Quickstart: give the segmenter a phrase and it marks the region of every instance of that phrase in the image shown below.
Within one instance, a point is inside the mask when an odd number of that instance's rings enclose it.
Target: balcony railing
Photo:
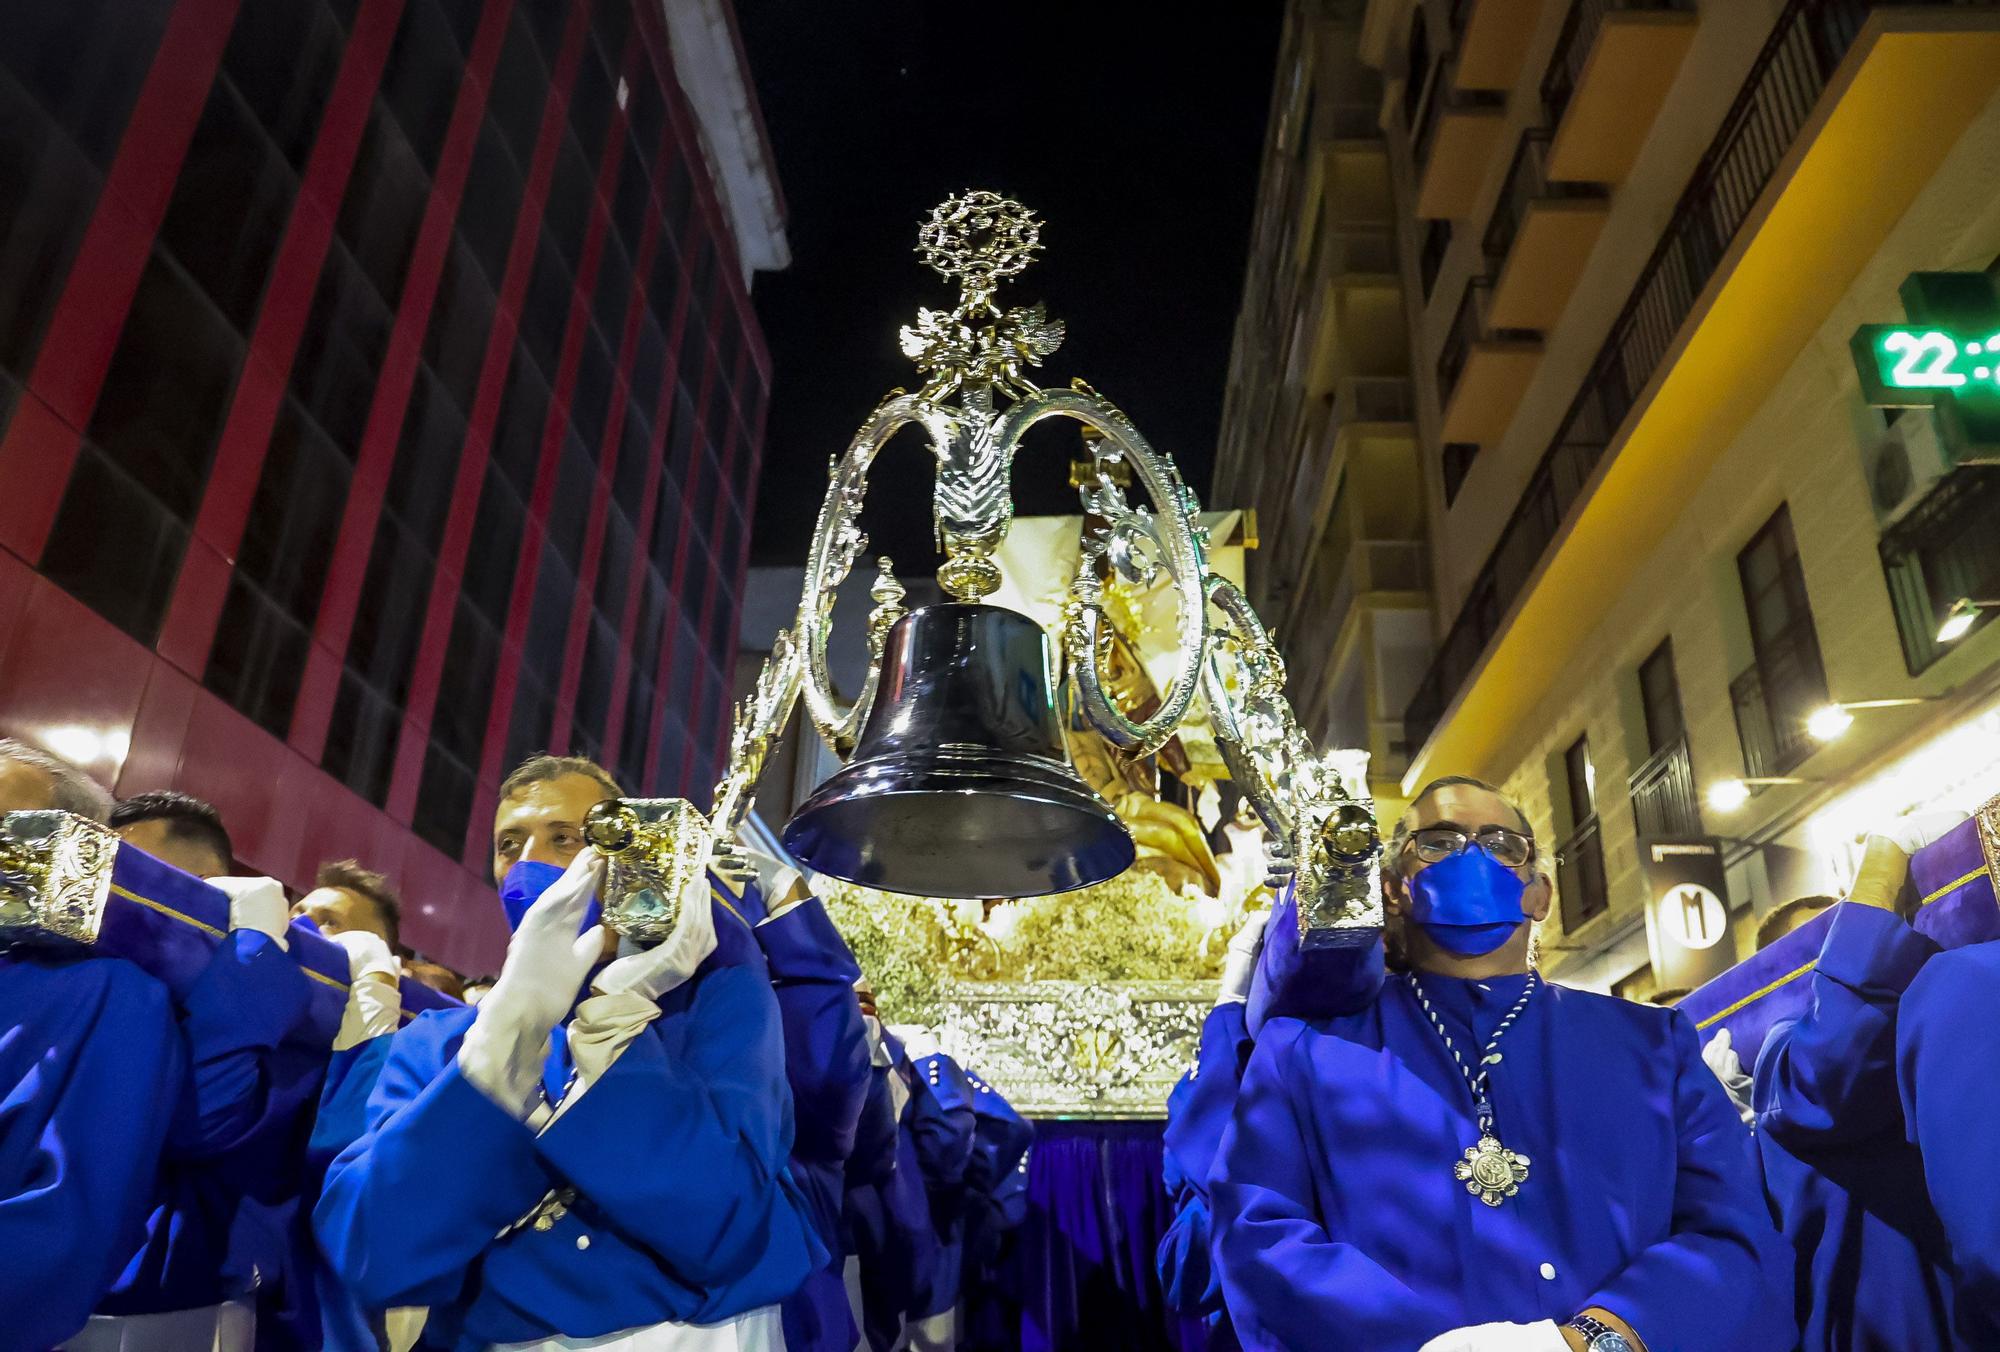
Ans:
[[[1453,504],[1479,452],[1479,445],[1472,443],[1447,443],[1441,447],[1440,460],[1443,496],[1447,508]]]
[[[1414,399],[1409,379],[1402,377],[1349,377],[1341,380],[1336,388],[1333,421],[1335,428],[1358,422],[1408,422],[1414,418]]]
[[[1609,907],[1599,819],[1593,814],[1580,823],[1572,835],[1557,846],[1558,889],[1564,934],[1570,935]]]
[[[1637,834],[1640,841],[1699,837],[1703,832],[1688,743],[1683,736],[1654,754],[1631,776],[1628,784]]]
[[[1410,745],[1421,748],[1496,633],[1501,619],[1514,602],[1670,347],[1724,254],[1804,124],[1819,94],[1874,8],[1903,4],[1905,0],[1790,0],[1699,166],[1569,410],[1405,714]],[[1593,32],[1605,12],[1618,8],[1674,8],[1579,0],[1563,33],[1567,45],[1581,26]],[[1993,0],[1955,0],[1966,6],[1990,5]]]
[[[1382,136],[1379,105],[1371,103],[1345,103],[1331,106],[1326,113],[1328,124],[1325,129],[1327,135],[1333,140],[1379,140]]]
[[[1436,363],[1436,384],[1440,405],[1447,404],[1469,357],[1472,345],[1482,336],[1483,326],[1480,313],[1483,308],[1481,293],[1488,284],[1476,281],[1467,286],[1441,345]]]
[[[1524,133],[1482,242],[1489,271],[1495,276],[1512,248],[1530,206],[1537,201],[1557,199],[1604,199],[1607,195],[1603,185],[1549,181],[1546,166],[1551,134],[1547,129],[1535,129]]]
[[[1909,674],[1916,675],[1938,660],[1948,648],[1937,643],[1936,633],[1953,606],[1963,598],[1979,602],[2000,599],[2000,465],[1964,465],[1945,477],[1882,537],[1879,548]],[[1974,627],[1988,623],[2000,610],[1982,607]]]
[[[1285,521],[1285,533],[1279,540],[1280,549],[1289,547],[1289,541],[1309,537],[1320,498],[1320,489],[1333,469],[1333,457],[1343,428],[1361,422],[1410,422],[1414,419],[1413,397],[1407,377],[1346,377],[1337,382],[1335,389],[1301,408],[1298,457],[1287,482],[1285,502],[1266,506],[1273,520]]]
[[[1358,597],[1371,592],[1422,592],[1427,587],[1427,565],[1424,546],[1418,542],[1390,540],[1352,540],[1349,527],[1329,525],[1329,533],[1339,529],[1342,538],[1320,548],[1285,630],[1285,649],[1288,659],[1301,669],[1324,662]]]
[[[1532,341],[1539,336],[1531,331],[1487,328],[1486,313],[1490,303],[1492,279],[1478,279],[1468,284],[1442,344],[1436,364],[1437,387],[1440,404],[1448,406],[1453,392],[1476,343],[1483,340],[1512,341]]]
[[[1696,8],[1695,0],[1574,0],[1540,87],[1547,125],[1552,128],[1559,124],[1578,85],[1606,14],[1613,11],[1629,10],[1693,12]]]
[[[1759,653],[1754,663],[1731,680],[1730,693],[1747,777],[1785,776],[1816,749],[1805,723],[1810,714],[1829,700],[1816,634],[1809,616],[1803,614]]]
[[[1356,274],[1380,274],[1393,275],[1396,271],[1394,243],[1387,229],[1343,226],[1323,234],[1327,256],[1326,272],[1329,277]]]
[[[1427,303],[1433,293],[1452,235],[1452,223],[1449,219],[1439,218],[1429,221],[1424,230],[1418,256],[1418,269],[1422,291],[1422,299]]]
[[[1438,68],[1424,99],[1413,134],[1413,161],[1420,176],[1428,163],[1438,130],[1446,113],[1451,111],[1505,109],[1506,93],[1499,91],[1463,90],[1456,87],[1456,60],[1448,60]]]

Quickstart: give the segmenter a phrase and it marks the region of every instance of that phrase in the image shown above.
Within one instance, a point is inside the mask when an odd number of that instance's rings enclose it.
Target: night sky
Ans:
[[[1033,377],[1049,386],[1079,375],[1123,409],[1204,495],[1211,472],[1275,58],[1281,4],[1266,0],[1207,6],[1009,0],[738,0],[738,20],[777,161],[794,261],[787,271],[757,276],[753,294],[774,358],[774,385],[753,541],[755,563],[802,562],[826,483],[825,469],[884,393],[922,383],[897,346],[897,330],[923,305],[948,307],[956,294],[913,253],[917,229],[931,207],[953,192],[984,187],[1019,198],[1044,218],[1040,260],[999,291],[1002,306],[1044,301],[1070,332],[1062,348]],[[890,552],[905,573],[929,566],[931,472],[926,444],[907,431],[877,456],[864,520],[873,553]],[[1022,513],[1075,511],[1065,465],[1076,435],[1065,419],[1016,459],[1016,501]]]

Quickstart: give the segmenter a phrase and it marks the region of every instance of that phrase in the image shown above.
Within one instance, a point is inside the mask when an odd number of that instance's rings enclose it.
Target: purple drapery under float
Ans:
[[[1199,1352],[1207,1343],[1200,1322],[1181,1319],[1166,1308],[1155,1268],[1154,1254],[1173,1213],[1160,1174],[1162,1122],[1105,1122],[1037,1120],[1029,1168],[1027,1217],[1009,1236],[997,1261],[966,1284],[965,1349],[977,1352]]]

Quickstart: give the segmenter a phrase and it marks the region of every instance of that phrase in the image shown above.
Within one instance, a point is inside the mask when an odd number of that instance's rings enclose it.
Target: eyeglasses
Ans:
[[[1536,848],[1532,837],[1498,825],[1489,825],[1472,832],[1450,825],[1434,825],[1410,832],[1409,843],[1419,859],[1428,864],[1437,863],[1461,853],[1471,844],[1476,844],[1492,859],[1510,868],[1526,867],[1534,858]]]

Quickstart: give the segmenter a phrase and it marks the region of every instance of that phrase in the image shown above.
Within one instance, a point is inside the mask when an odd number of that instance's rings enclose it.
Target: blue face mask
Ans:
[[[1423,869],[1410,880],[1411,917],[1440,948],[1462,957],[1484,956],[1504,944],[1527,917],[1521,903],[1527,886],[1515,872],[1492,858],[1476,844],[1469,844],[1462,852]]]
[[[512,866],[503,878],[498,892],[511,930],[516,930],[529,907],[564,873],[563,869],[552,864],[524,859]],[[593,897],[578,933],[582,932],[597,924],[600,917],[600,903]]]

